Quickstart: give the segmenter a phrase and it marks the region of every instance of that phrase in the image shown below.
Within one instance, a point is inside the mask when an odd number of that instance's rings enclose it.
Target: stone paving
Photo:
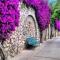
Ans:
[[[54,38],[48,41],[41,44],[40,46],[33,50],[24,50],[21,54],[16,56],[15,58],[11,59],[12,60],[60,60],[60,37],[55,37],[57,38]]]

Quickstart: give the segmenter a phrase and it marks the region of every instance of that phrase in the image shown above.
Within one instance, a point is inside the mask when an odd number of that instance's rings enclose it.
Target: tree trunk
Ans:
[[[1,48],[0,49],[0,55],[1,59],[0,57],[1,60],[5,60],[5,56]]]
[[[46,42],[47,38],[47,28],[45,31],[45,39],[44,39]]]
[[[43,37],[43,33],[44,32],[40,31],[40,43],[43,43],[42,37],[43,39],[42,35]]]
[[[2,49],[3,48],[3,44],[5,40],[4,37],[2,40],[1,38],[0,45],[0,60],[5,60],[5,56]]]
[[[50,34],[49,36],[50,32],[49,27],[48,28],[48,39],[50,39]]]
[[[55,30],[55,38],[56,36],[56,28]]]
[[[50,31],[51,29],[50,36],[50,40],[53,36],[53,32],[52,34],[53,30],[53,28],[54,27],[50,26],[51,27]]]

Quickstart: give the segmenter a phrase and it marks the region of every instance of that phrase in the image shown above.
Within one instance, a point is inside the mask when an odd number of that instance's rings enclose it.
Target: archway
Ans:
[[[27,37],[31,36],[37,38],[37,32],[36,23],[34,17],[32,15],[28,15],[26,18],[26,20],[24,22],[24,33],[26,34],[23,34]]]

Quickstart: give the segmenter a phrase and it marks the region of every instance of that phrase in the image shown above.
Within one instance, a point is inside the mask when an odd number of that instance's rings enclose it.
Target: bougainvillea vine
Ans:
[[[49,5],[43,4],[40,8],[42,9],[36,10],[36,15],[39,26],[41,31],[45,30],[48,26],[50,22],[50,17],[51,13],[50,15],[50,10],[48,6]]]
[[[56,28],[59,32],[60,30],[60,20],[56,19],[54,25],[55,23],[55,30]]]
[[[42,31],[48,27],[50,21],[51,11],[48,5],[47,0],[46,2],[43,0],[24,0],[23,2],[28,6],[30,6],[34,8],[35,10],[35,12],[37,20],[40,30],[41,31]]]
[[[20,16],[18,8],[19,4],[19,0],[0,0],[0,40],[3,39],[5,40],[8,36],[9,33],[11,33],[11,31],[14,31],[16,26],[18,26],[19,20],[19,14]]]

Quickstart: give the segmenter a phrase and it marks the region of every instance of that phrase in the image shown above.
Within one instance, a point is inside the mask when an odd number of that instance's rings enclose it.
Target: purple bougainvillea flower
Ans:
[[[4,7],[4,4],[0,2],[0,8]]]
[[[39,7],[39,3],[40,4],[42,0],[24,0],[23,2],[28,6],[32,6],[36,8],[38,5]]]
[[[2,33],[8,32],[7,31],[8,27],[4,24],[2,24],[1,31],[2,29]]]
[[[50,9],[47,3],[47,0],[25,0],[23,1],[26,5],[30,6],[35,9],[35,12],[38,24],[41,31],[42,31],[48,27],[50,20],[50,18],[51,14]]]
[[[13,23],[15,19],[14,19],[10,16],[7,17],[8,22],[12,23],[12,21]]]
[[[6,23],[7,21],[7,17],[5,16],[4,15],[1,19],[2,23]]]
[[[55,27],[59,32],[60,30],[60,20],[56,19],[58,20],[55,20]]]
[[[15,24],[14,23],[10,23],[9,28],[10,31],[15,31]]]
[[[18,8],[19,7],[19,0],[2,0],[0,1],[0,38],[6,38],[6,36],[8,37],[9,35],[8,34],[11,33],[12,31],[15,31],[15,27],[19,25],[19,17],[20,17],[20,14]],[[5,35],[7,35],[5,36]]]
[[[50,14],[51,16],[50,11],[47,5],[46,4],[46,9],[44,6],[41,10],[37,10],[36,13],[37,20],[41,31],[42,31],[48,27],[50,20]]]

